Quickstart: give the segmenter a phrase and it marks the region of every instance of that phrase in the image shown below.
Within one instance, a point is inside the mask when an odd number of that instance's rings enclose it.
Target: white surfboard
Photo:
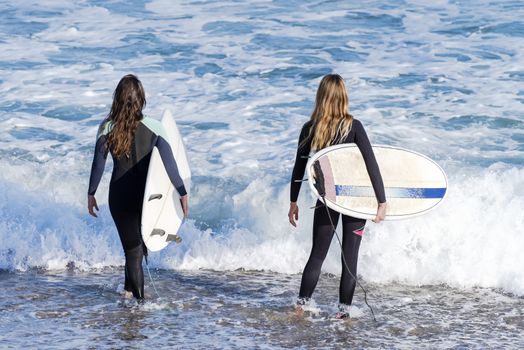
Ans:
[[[172,184],[169,178],[157,148],[155,147],[152,152],[146,182],[142,213],[142,224],[141,228],[143,240],[147,247],[151,251],[158,251],[164,248],[172,241],[181,241],[177,233],[183,221],[183,213],[178,193]],[[189,195],[191,173],[183,141],[176,124],[169,110],[165,110],[161,122],[167,139],[172,149],[180,175],[184,183],[186,190]]]
[[[424,214],[436,208],[443,200],[447,191],[448,183],[446,175],[441,167],[431,159],[419,153],[405,149],[395,147],[374,145],[373,149],[384,182],[387,204],[386,220],[395,220],[408,218]],[[308,162],[307,169],[308,182],[315,198],[320,198],[315,185],[315,171],[313,165],[318,160],[324,178],[325,190],[325,198],[327,206],[343,214],[362,219],[374,219],[377,211],[377,200],[362,156],[356,144],[340,144],[323,149],[312,156]]]

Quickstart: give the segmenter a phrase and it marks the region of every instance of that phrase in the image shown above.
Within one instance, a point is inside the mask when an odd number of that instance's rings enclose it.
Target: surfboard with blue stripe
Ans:
[[[448,186],[448,182],[445,172],[435,161],[426,156],[414,151],[390,146],[374,145],[373,149],[383,180],[387,203],[387,209],[386,220],[393,220],[409,218],[427,213],[438,207],[446,197]],[[319,197],[315,187],[315,171],[312,164],[318,161],[324,180],[326,202],[329,207],[343,214],[364,219],[372,219],[376,216],[377,204],[377,199],[366,169],[366,165],[358,147],[354,144],[342,144],[325,148],[312,156],[308,162],[307,169],[308,181],[314,197]]]
[[[385,187],[386,198],[419,198],[424,199],[431,198],[429,199],[444,198],[447,188],[424,188],[402,187]],[[335,185],[336,195],[339,196],[362,197],[372,197],[375,195],[372,187],[370,186]]]

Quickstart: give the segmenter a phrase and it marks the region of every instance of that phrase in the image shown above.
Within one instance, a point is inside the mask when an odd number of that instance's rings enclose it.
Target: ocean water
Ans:
[[[377,348],[396,349],[441,348],[524,348],[524,20],[524,4],[520,1],[293,1],[108,1],[24,0],[0,3],[0,348],[142,348],[147,346],[190,348]],[[416,219],[367,225],[360,252],[359,276],[378,320],[374,322],[360,289],[356,290],[351,321],[335,321],[341,250],[333,243],[311,306],[302,318],[293,313],[293,304],[311,244],[312,198],[305,185],[299,199],[300,219],[297,230],[287,223],[290,175],[300,127],[308,120],[321,76],[337,72],[347,80],[351,111],[364,125],[372,142],[410,148],[434,158],[449,175],[449,197],[437,210]],[[108,112],[114,88],[121,77],[129,72],[140,76],[147,94],[146,114],[157,119],[167,107],[173,112],[185,140],[193,174],[189,218],[180,231],[184,243],[150,255],[151,280],[146,274],[147,305],[138,307],[117,292],[123,280],[123,252],[106,203],[111,162],[96,195],[101,210],[98,220],[87,216],[86,192],[97,126]]]

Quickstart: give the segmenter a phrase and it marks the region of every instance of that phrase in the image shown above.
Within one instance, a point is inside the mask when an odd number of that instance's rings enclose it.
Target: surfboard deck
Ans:
[[[142,213],[141,233],[144,242],[150,251],[158,251],[164,248],[172,241],[181,241],[177,233],[184,219],[182,208],[178,193],[172,184],[166,171],[158,150],[154,147],[151,157],[146,182]],[[170,111],[165,110],[161,122],[165,136],[171,147],[181,177],[184,183],[186,190],[189,195],[190,185],[191,173],[184,144],[175,121]]]
[[[442,168],[435,162],[426,156],[410,150],[391,146],[374,145],[373,149],[384,182],[387,204],[386,220],[396,220],[409,218],[424,214],[436,208],[443,200],[447,192],[448,183],[446,175]],[[375,219],[378,203],[362,156],[356,144],[340,144],[323,149],[312,156],[306,167],[309,185],[315,198],[320,198],[315,185],[315,176],[314,163],[318,161],[323,174],[326,194],[325,198],[327,206],[343,214],[362,219]]]

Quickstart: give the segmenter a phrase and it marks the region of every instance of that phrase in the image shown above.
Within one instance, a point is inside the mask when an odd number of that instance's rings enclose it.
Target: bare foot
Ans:
[[[346,320],[350,319],[350,305],[344,304],[339,304],[338,309],[340,310],[336,313],[335,318],[341,320]]]
[[[295,315],[298,317],[303,317],[304,313],[304,310],[303,305],[298,305],[298,304],[294,306],[295,310]]]
[[[335,319],[344,320],[349,320],[350,318],[350,316],[348,312],[342,312],[340,311],[336,313],[334,317]]]

